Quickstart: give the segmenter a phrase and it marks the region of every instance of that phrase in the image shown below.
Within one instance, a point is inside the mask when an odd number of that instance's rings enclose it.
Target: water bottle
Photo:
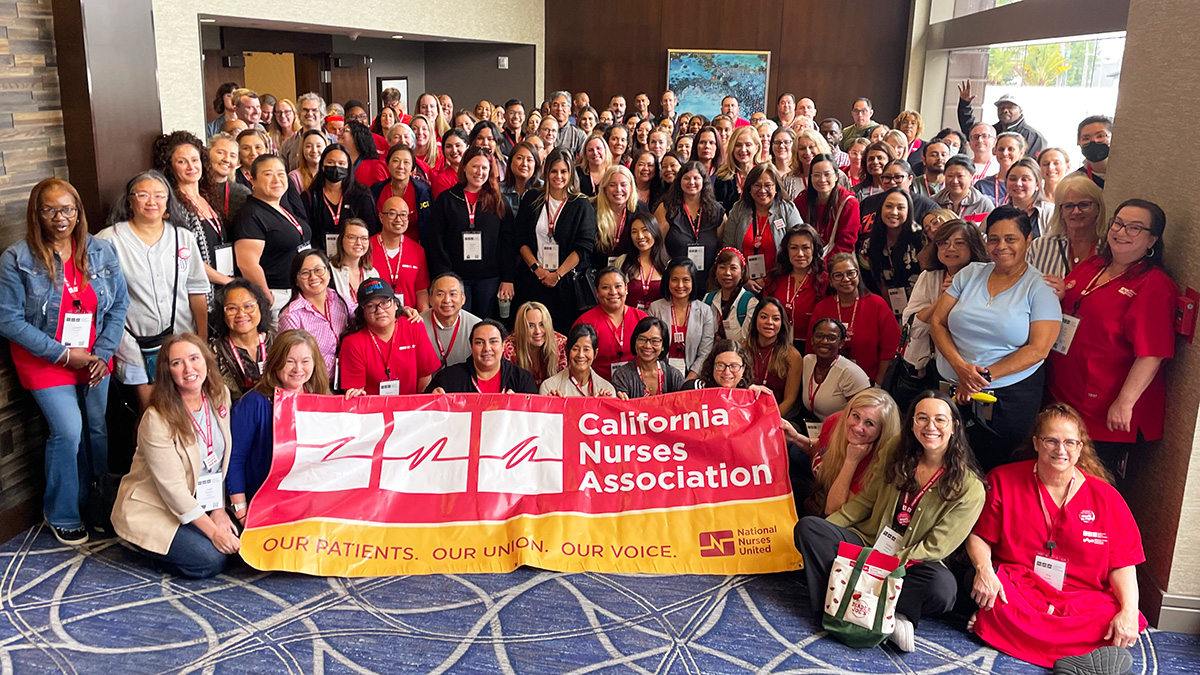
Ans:
[[[507,319],[510,317],[511,309],[511,299],[499,299],[499,315],[501,319]]]

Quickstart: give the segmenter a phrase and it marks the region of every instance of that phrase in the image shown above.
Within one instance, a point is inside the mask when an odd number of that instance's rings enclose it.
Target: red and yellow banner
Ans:
[[[564,571],[718,574],[767,573],[800,568],[792,532],[797,521],[777,407],[771,398],[742,390],[704,390],[630,401],[607,398],[559,398],[505,394],[466,394],[345,398],[277,392],[274,414],[275,449],[270,475],[250,505],[241,554],[257,569],[335,576],[505,572],[522,565]]]

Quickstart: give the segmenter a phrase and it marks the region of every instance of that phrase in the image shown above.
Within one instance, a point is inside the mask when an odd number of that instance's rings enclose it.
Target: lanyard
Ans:
[[[1074,470],[1071,478],[1063,505],[1060,509],[1057,519],[1052,519],[1046,506],[1042,488],[1043,484],[1037,474],[1036,463],[1034,469],[1034,487],[1038,497],[1040,508],[1044,517],[1047,533],[1045,545],[1048,554],[1052,555],[1057,546],[1055,532],[1061,530],[1066,521],[1066,504],[1070,497],[1076,477]]]
[[[614,238],[614,249],[618,243],[619,243],[625,226],[626,218],[628,211],[627,205],[621,208],[621,216],[617,226]]]
[[[461,323],[461,314],[456,319],[451,337],[447,348],[443,349],[438,332],[438,325],[434,317],[434,322],[433,332],[437,347],[443,366],[447,365],[447,360],[451,350],[452,350],[458,334]]]
[[[1124,277],[1125,271],[1118,275],[1109,279],[1098,285],[1095,283],[1107,268],[1107,266],[1098,272],[1081,292],[1080,297],[1076,300],[1072,314],[1078,313],[1079,308],[1083,300],[1092,293],[1106,286],[1111,283]]]
[[[473,229],[475,224],[476,203],[466,196],[467,193],[464,190],[464,201],[466,202],[470,229]]]
[[[757,254],[763,243],[763,236],[768,228],[767,224],[768,216],[758,217],[756,216],[752,218],[753,238],[753,249]],[[760,227],[762,231],[760,234]]]
[[[239,369],[241,370],[246,388],[250,388],[254,383],[246,374],[245,366],[242,361],[238,350],[231,338],[228,341],[231,351],[237,362]],[[261,374],[261,365],[266,359],[265,336],[260,333],[258,337],[259,339],[259,359],[256,364],[259,368],[260,376]]]
[[[550,207],[550,198],[547,197],[546,209],[547,225],[548,233],[550,238],[553,238],[556,224],[567,201],[566,198],[562,201],[557,209],[552,213]]]
[[[930,196],[934,195],[936,193],[932,189],[927,175],[922,176],[926,189],[926,194]]]
[[[372,343],[384,366],[384,373],[386,380],[391,380],[390,361],[394,353],[393,347],[396,336],[394,332],[391,339],[386,344],[387,348],[386,357],[380,345],[381,341],[371,332],[371,337]]]
[[[201,220],[209,223],[219,237],[222,235],[222,226],[216,213],[207,202],[198,201],[190,196],[185,194],[184,196],[193,207]],[[228,189],[228,184],[226,181],[226,189]]]
[[[207,450],[207,455],[213,455],[214,440],[208,402],[206,396],[202,393],[202,409],[204,410],[207,433],[200,426],[193,415],[189,415],[198,435],[205,445]]]
[[[641,284],[643,293],[649,294],[649,285],[652,280],[652,276],[655,270],[653,263],[649,264],[650,271],[645,273],[646,266],[639,260],[639,280]]]
[[[976,182],[980,180],[986,176],[988,172],[994,161],[994,159],[989,158],[988,162],[984,166],[980,172],[973,177],[973,180]]]
[[[743,189],[745,178],[739,171],[735,171],[735,175],[739,196],[743,191]]]
[[[832,372],[832,368],[840,358],[840,355],[836,355],[825,378],[819,383],[814,382],[817,369],[815,364],[809,379],[809,392],[808,400],[809,404],[808,408],[810,412],[814,411],[815,400],[818,394],[819,390],[828,379],[829,374]]]
[[[383,253],[389,277],[388,281],[393,287],[397,286],[403,267],[402,262],[405,237],[401,235],[398,253],[394,256],[396,263],[395,270],[392,266],[392,261],[393,257],[387,254],[387,249],[384,245],[382,234],[377,235],[380,248]]]
[[[701,224],[700,221],[702,214],[702,208],[698,209],[695,219],[693,219],[689,209],[685,203],[683,207],[689,225],[694,233],[695,241],[699,243],[700,228]]]
[[[603,314],[604,321],[608,329],[617,345],[616,357],[619,359],[623,354],[625,345],[623,337],[623,330],[628,312],[628,307],[622,313],[621,324],[615,325],[606,313]]]
[[[838,320],[846,327],[847,333],[847,342],[853,334],[853,328],[855,321],[860,298],[856,298],[853,304],[852,316],[849,323],[846,322],[842,314],[842,306],[839,300],[836,304],[838,315]]]
[[[479,380],[476,373],[471,374],[471,380],[474,387],[477,393],[483,393],[479,385]],[[493,376],[493,378],[500,377],[502,373],[498,372]],[[500,393],[504,393],[502,387]],[[489,383],[492,378],[488,378]]]
[[[907,527],[912,519],[912,513],[915,507],[936,481],[942,476],[945,471],[945,466],[938,469],[924,486],[914,496],[907,492],[903,496],[900,506],[900,510],[896,517],[897,522],[902,526]]]
[[[292,214],[282,207],[276,206],[275,208],[295,227],[303,243],[304,237],[303,228]]]
[[[67,276],[66,271],[66,265],[64,265],[64,288],[72,300],[73,307],[76,312],[82,311],[82,303],[79,294],[79,290],[82,285],[83,277],[79,269],[74,266],[73,259],[75,250],[72,246],[71,270],[75,279],[73,284]]]
[[[660,360],[656,360],[655,362],[657,370],[657,380],[658,384],[657,389],[654,395],[660,395],[665,393],[665,374]]]
[[[675,341],[678,326],[675,319],[677,314],[673,304],[671,310],[671,352],[683,352],[684,346],[684,340]],[[686,311],[681,333],[685,338],[690,320],[690,312],[691,306],[689,301]],[[682,354],[676,353],[676,357]],[[678,343],[679,347],[675,347]]]
[[[806,272],[805,276],[800,282],[797,287],[794,275],[789,275],[788,280],[788,289],[785,296],[785,306],[794,316],[795,308],[795,303],[800,293],[804,290],[811,278],[811,273]],[[793,316],[793,322],[795,317]]]
[[[581,396],[595,396],[594,387],[595,377],[589,377],[588,382],[588,393],[584,392],[580,384],[576,378],[568,373],[569,379]]]
[[[326,207],[329,210],[335,229],[339,227],[340,218],[344,199],[344,192],[343,195],[339,197],[339,200],[335,208],[328,198],[327,198],[322,194]]]
[[[224,200],[223,215],[226,220],[229,216],[229,211],[230,207],[229,200],[229,195],[230,191],[229,180],[225,180],[224,183]]]

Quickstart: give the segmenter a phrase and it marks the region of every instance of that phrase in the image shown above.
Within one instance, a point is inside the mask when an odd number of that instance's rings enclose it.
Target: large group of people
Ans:
[[[465,392],[637,398],[707,387],[746,388],[774,398],[784,423],[794,493],[804,517],[795,530],[814,612],[823,608],[825,578],[840,541],[875,546],[910,564],[893,641],[910,651],[919,619],[951,610],[962,589],[977,603],[973,632],[1003,651],[1045,666],[1108,645],[1128,648],[1141,628],[1133,566],[1142,560],[1138,529],[1116,488],[1141,444],[1162,437],[1165,393],[1161,363],[1173,355],[1174,283],[1163,268],[1165,213],[1146,199],[1106,206],[1102,190],[1112,119],[1089,116],[1077,128],[1086,166],[1071,174],[1066,151],[1048,146],[1011,96],[999,99],[995,125],[973,119],[969,84],[960,89],[959,125],[927,138],[920,114],[905,110],[890,128],[874,121],[869,99],[854,101],[851,124],[817,118],[813,100],[783,93],[773,118],[742,119],[733,96],[713,118],[677,110],[672,91],[655,117],[644,93],[627,115],[619,95],[602,111],[560,90],[536,110],[515,99],[456,111],[448,97],[422,93],[411,115],[390,90],[373,121],[360,101],[328,105],[316,93],[274,101],[269,124],[262,123],[264,97],[231,83],[220,89],[206,142],[184,130],[159,137],[147,170],[130,179],[105,228],[91,235],[78,192],[62,179],[42,180],[29,195],[26,236],[0,256],[0,334],[9,340],[18,376],[48,418],[44,518],[59,541],[80,545],[109,519],[81,507],[87,485],[107,467],[109,375],[134,392],[141,414],[132,469],[122,482],[110,523],[118,535],[178,575],[217,574],[238,550],[240,526],[271,465],[273,396],[279,389],[346,396]],[[945,563],[964,548],[974,566],[969,581],[957,580]]]

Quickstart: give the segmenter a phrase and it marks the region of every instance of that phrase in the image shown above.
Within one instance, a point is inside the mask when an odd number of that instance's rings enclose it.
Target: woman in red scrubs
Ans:
[[[358,307],[340,347],[339,359],[341,384],[351,395],[365,393],[371,395],[398,395],[422,393],[428,385],[432,376],[441,366],[440,360],[426,334],[423,322],[396,321],[401,308],[391,286],[381,279],[368,279],[360,285],[357,295]]]
[[[1165,213],[1154,203],[1133,198],[1119,205],[1099,254],[1079,264],[1066,278],[1062,306],[1064,322],[1077,321],[1073,339],[1066,346],[1060,341],[1050,355],[1049,393],[1053,400],[1067,403],[1079,410],[1096,443],[1096,450],[1111,472],[1124,479],[1126,457],[1135,444],[1162,438],[1166,392],[1161,362],[1173,356],[1176,285],[1162,268]]]
[[[827,318],[835,318],[847,327],[846,347],[850,358],[876,382],[881,381],[888,365],[899,347],[900,331],[891,308],[883,298],[869,291],[863,286],[856,258],[853,253],[840,253],[831,258],[829,272],[831,285],[836,293],[818,303],[812,313],[812,322]]]
[[[785,309],[789,324],[792,328],[793,345],[803,353],[814,308],[829,293],[824,260],[819,256],[825,242],[810,225],[801,225],[786,232],[780,242],[778,255],[768,281],[764,286],[764,296],[778,299]]]
[[[595,328],[599,337],[593,368],[602,378],[609,379],[614,366],[634,359],[632,340],[632,333],[637,323],[648,315],[644,311],[626,305],[627,291],[627,280],[623,272],[614,267],[608,267],[598,273],[596,279],[596,293],[599,304],[579,317],[575,324],[587,323]]]
[[[987,643],[1011,656],[1058,671],[1123,675],[1133,663],[1128,651],[1148,624],[1138,610],[1139,594],[1135,566],[1145,560],[1137,523],[1094,450],[1082,417],[1071,407],[1055,403],[1038,415],[1032,436],[1037,459],[999,466],[989,474],[988,501],[966,545],[975,571],[971,595],[980,608],[969,627]],[[1095,669],[1094,663],[1107,661],[1111,668]],[[1080,660],[1093,667],[1078,670]]]

